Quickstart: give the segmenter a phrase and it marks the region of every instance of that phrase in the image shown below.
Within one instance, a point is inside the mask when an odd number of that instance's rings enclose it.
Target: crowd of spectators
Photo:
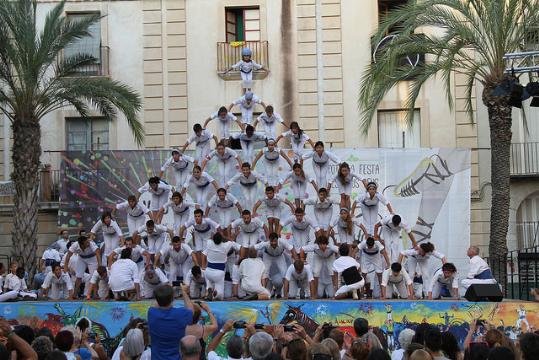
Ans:
[[[99,335],[90,330],[89,322],[83,318],[74,326],[65,327],[55,334],[47,327],[36,329],[26,325],[14,325],[0,318],[0,359],[55,360],[126,360],[131,359],[156,360],[377,360],[534,360],[539,358],[539,334],[531,328],[512,340],[494,326],[482,320],[472,320],[468,334],[461,347],[452,332],[440,330],[439,326],[422,323],[415,327],[402,330],[398,333],[398,345],[395,349],[391,344],[397,342],[379,328],[370,326],[366,319],[358,318],[353,321],[354,333],[346,332],[330,324],[322,324],[310,336],[300,324],[276,325],[253,324],[230,319],[220,326],[210,308],[203,302],[194,302],[185,293],[183,307],[173,307],[174,291],[170,285],[160,285],[155,289],[156,305],[148,309],[147,320],[139,318],[132,319],[122,333],[122,340],[112,348],[102,345],[111,339],[100,339]]]

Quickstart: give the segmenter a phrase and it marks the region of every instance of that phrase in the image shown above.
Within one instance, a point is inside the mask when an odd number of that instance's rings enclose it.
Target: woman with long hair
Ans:
[[[343,161],[339,166],[337,173],[333,180],[329,183],[328,188],[329,193],[334,182],[337,186],[341,197],[341,208],[346,208],[350,209],[351,205],[351,201],[350,198],[355,178],[359,182],[363,183],[363,186],[367,187],[367,181],[361,177],[361,176],[351,172],[349,164]]]

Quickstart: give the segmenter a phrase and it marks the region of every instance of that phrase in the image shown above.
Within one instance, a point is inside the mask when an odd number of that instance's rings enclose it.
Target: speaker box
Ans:
[[[464,296],[468,301],[473,302],[501,302],[503,299],[503,295],[498,284],[472,284],[467,290]]]

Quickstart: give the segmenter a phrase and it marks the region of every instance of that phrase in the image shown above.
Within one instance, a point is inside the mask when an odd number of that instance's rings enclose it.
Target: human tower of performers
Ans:
[[[24,270],[13,264],[4,280],[0,300],[41,296],[56,300],[83,297],[87,299],[125,299],[136,300],[152,298],[154,288],[164,283],[177,287],[186,286],[192,298],[204,298],[208,300],[290,298],[354,298],[372,297],[410,299],[425,297],[429,299],[459,298],[459,278],[456,267],[429,242],[417,243],[410,226],[378,190],[378,185],[352,172],[350,166],[326,149],[322,141],[313,141],[296,122],[286,123],[273,108],[247,89],[243,95],[227,107],[221,107],[202,124],[194,124],[192,135],[182,147],[173,149],[160,172],[110,212],[106,211],[88,233],[82,230],[72,242],[68,230],[62,230],[60,238],[45,251],[42,258],[42,281],[38,294],[28,291],[24,278]],[[480,256],[478,248],[472,246],[466,251],[471,263],[468,273],[460,278],[464,289],[475,283],[496,283],[487,264]],[[242,60],[233,68],[239,68],[245,84],[252,80],[252,69],[260,69],[244,48]],[[115,218],[118,211],[127,217],[128,236],[124,236]],[[441,260],[441,267],[433,274],[428,264],[431,257]],[[401,235],[405,231],[411,242],[409,249],[402,249]],[[284,139],[288,139],[292,150],[285,152],[277,146]],[[229,146],[232,140],[240,140],[241,156]],[[212,120],[218,124],[218,137],[206,128]],[[160,179],[171,170],[174,186]],[[252,119],[256,104],[264,109],[261,115]],[[209,164],[217,170],[215,178],[205,171]],[[356,198],[352,198],[352,187],[364,188]],[[279,193],[287,183],[291,196],[286,197]],[[229,130],[235,121],[242,131],[234,134]],[[380,203],[387,208],[387,216],[379,217]],[[184,150],[194,144],[194,157],[188,156]],[[165,214],[171,214],[174,223],[162,223]],[[330,198],[331,188],[337,188],[340,198]],[[304,166],[312,166],[313,179],[304,172]],[[239,105],[241,121],[230,110]],[[282,227],[290,228],[291,236],[281,236]],[[317,195],[309,199],[307,189],[311,185]],[[93,241],[100,232],[104,238],[100,245]],[[339,167],[334,177],[329,174],[331,165]],[[259,197],[258,186],[264,187],[264,197]],[[277,137],[278,126],[288,128]],[[288,167],[284,177],[279,176],[283,166]],[[146,192],[148,201],[138,200]],[[312,217],[304,212],[311,206]],[[264,147],[257,151],[257,143],[263,143]],[[354,215],[359,207],[361,216]]]

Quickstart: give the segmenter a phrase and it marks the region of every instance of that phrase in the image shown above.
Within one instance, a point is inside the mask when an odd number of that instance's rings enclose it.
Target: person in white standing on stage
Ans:
[[[211,140],[214,139],[216,146],[219,141],[217,137],[212,133],[208,130],[203,128],[199,123],[193,125],[193,130],[194,134],[189,138],[183,146],[181,150],[183,154],[187,148],[191,143],[195,143],[195,164],[200,165],[204,158],[207,156],[211,149]]]
[[[182,225],[179,232],[179,236],[184,242],[185,238],[184,236],[187,229],[191,227],[193,228],[192,239],[193,250],[198,264],[202,264],[202,253],[205,249],[208,240],[212,239],[215,233],[220,230],[220,225],[211,219],[204,216],[202,209],[196,209],[194,212],[194,218]]]
[[[372,289],[374,289],[369,280],[369,274],[374,272],[379,284],[382,282],[382,275],[385,269],[389,268],[391,263],[384,246],[372,237],[368,237],[365,241],[361,242],[358,246],[361,268],[363,276],[366,281],[365,288],[368,297],[372,297]]]
[[[228,109],[229,113],[235,105],[239,105],[241,113],[241,121],[244,125],[253,123],[253,114],[256,104],[259,104],[265,109],[266,106],[262,100],[256,95],[252,91],[247,91],[244,95],[229,105]]]
[[[236,174],[237,170],[241,168],[242,163],[236,151],[230,148],[225,146],[224,142],[220,142],[217,146],[216,149],[211,151],[202,162],[201,169],[204,172],[208,163],[214,158],[216,163],[217,163],[218,179],[219,186],[224,186],[229,178]],[[236,164],[238,165],[236,170]]]
[[[255,204],[253,208],[253,216],[257,218],[257,211],[262,204],[265,208],[264,217],[265,215],[267,223],[264,224],[264,229],[266,238],[269,238],[269,234],[274,232],[279,234],[281,230],[280,223],[280,219],[282,215],[282,203],[286,204],[291,209],[292,213],[295,209],[294,205],[287,199],[275,193],[275,189],[271,186],[267,186],[265,190],[265,198],[258,200]]]
[[[160,209],[158,217],[162,219],[164,213],[172,212],[173,220],[173,230],[174,234],[178,234],[180,228],[182,224],[186,223],[189,219],[193,210],[200,207],[199,205],[187,199],[184,199],[183,195],[179,192],[174,192],[171,199],[165,204]]]
[[[287,162],[291,169],[293,165],[292,161],[289,158],[284,151],[276,147],[276,142],[272,137],[267,140],[267,146],[260,150],[253,161],[252,167],[254,170],[257,164],[260,159],[264,159],[264,172],[265,182],[271,186],[276,186],[279,182],[280,159],[283,158]]]
[[[293,215],[289,217],[282,223],[282,228],[290,225],[292,234],[292,241],[295,251],[298,252],[300,251],[301,247],[308,244],[310,239],[310,231],[311,229],[316,233],[320,231],[320,228],[310,217],[306,216],[304,210],[301,208],[296,208]]]
[[[102,262],[101,257],[101,251],[95,243],[84,236],[80,236],[77,241],[72,244],[69,249],[64,260],[64,272],[69,273],[69,266],[70,258],[75,254],[77,255],[76,268],[76,279],[74,289],[75,297],[78,296],[81,283],[86,270],[88,268],[89,273],[92,274]]]
[[[318,295],[323,295],[324,291],[328,296],[332,296],[337,285],[337,278],[333,272],[333,263],[335,260],[335,254],[339,254],[339,248],[332,243],[330,244],[329,239],[325,236],[321,235],[316,238],[315,243],[302,246],[300,252],[300,258],[305,261],[307,253],[313,252],[312,269],[314,279],[315,287],[317,290]],[[331,283],[334,289],[326,289],[323,291],[320,290],[320,284],[319,279],[322,277],[331,278]],[[311,297],[314,298],[314,297],[311,293]]]
[[[216,233],[211,240],[207,240],[206,248],[203,253],[204,257],[204,264],[206,265],[205,274],[207,282],[208,296],[212,299],[217,299],[222,300],[224,296],[225,268],[228,255],[231,249],[238,251],[240,250],[240,245],[232,241],[226,241],[221,234]]]
[[[165,171],[169,168],[173,168],[173,174],[174,182],[176,189],[182,188],[181,187],[190,173],[190,166],[194,164],[195,159],[193,157],[183,154],[177,149],[173,149],[171,152],[171,157],[167,159],[160,169],[159,178],[163,178]]]
[[[127,197],[127,201],[117,204],[113,210],[111,214],[114,218],[116,211],[122,211],[126,212],[128,229],[130,235],[132,236],[135,231],[140,227],[144,225],[146,221],[146,216],[152,217],[153,214],[150,211],[144,204],[138,201],[135,195],[131,195]],[[160,218],[159,213],[157,218]]]
[[[303,201],[308,198],[307,189],[308,183],[311,183],[315,191],[318,192],[318,188],[315,181],[311,178],[305,173],[301,164],[296,162],[292,167],[292,171],[288,172],[279,182],[277,189],[278,191],[282,188],[285,183],[289,183],[291,192],[294,197],[295,205],[296,208],[304,208],[304,204]]]
[[[409,237],[412,243],[412,248],[416,248],[417,244],[413,233],[408,223],[397,214],[393,214],[385,217],[376,223],[374,227],[374,232],[373,236],[376,240],[381,239],[388,250],[388,254],[392,262],[398,261],[398,258],[402,249],[401,234],[403,230]]]
[[[216,219],[220,226],[220,230],[226,238],[230,238],[231,234],[231,225],[238,213],[239,213],[240,217],[243,210],[238,199],[233,195],[229,193],[223,188],[217,189],[217,194],[211,198],[205,211],[205,216]]]
[[[234,184],[238,184],[239,187],[243,196],[243,208],[248,210],[252,210],[257,199],[258,184],[259,182],[264,183],[264,178],[257,173],[251,170],[251,165],[246,162],[242,164],[241,173],[238,173],[230,179],[225,187],[228,191]]]
[[[148,207],[153,214],[150,218],[159,223],[161,219],[157,216],[159,209],[168,201],[171,192],[173,188],[172,186],[164,182],[157,176],[149,178],[148,182],[137,190],[136,198],[139,200],[141,195],[149,191],[151,198]]]
[[[279,275],[278,276],[284,280],[287,269],[285,253],[290,251],[292,259],[296,260],[297,256],[291,243],[285,240],[279,238],[277,233],[274,232],[269,234],[269,241],[260,242],[254,246],[257,251],[262,251],[262,257],[265,268],[265,272],[263,276],[263,284],[266,288],[270,274],[270,270],[275,266]]]
[[[102,214],[100,221],[99,219],[90,231],[89,235],[90,239],[94,240],[98,232],[101,231],[103,236],[104,244],[102,248],[103,255],[103,261],[104,261],[102,265],[106,265],[106,259],[123,241],[123,234],[121,230],[116,221],[112,219],[112,216],[110,212],[107,211]]]
[[[160,252],[156,255],[154,263],[154,268],[159,268],[161,258],[163,258],[166,266],[168,263],[168,280],[175,286],[180,286],[173,283],[184,282],[187,277],[188,272],[190,271],[193,265],[199,266],[199,264],[191,248],[188,244],[182,243],[180,236],[174,236],[172,239],[171,244],[162,248]]]
[[[330,192],[332,185],[336,184],[339,192],[341,196],[341,200],[340,207],[351,209],[351,196],[354,185],[358,186],[362,186],[366,187],[367,181],[359,175],[351,172],[349,164],[345,162],[341,162],[339,166],[338,170],[335,176],[330,182],[328,186],[328,192]],[[357,183],[354,181],[357,180]]]
[[[389,212],[393,215],[394,211],[391,205],[382,194],[377,191],[377,184],[373,182],[369,182],[367,185],[367,190],[356,199],[356,203],[359,203],[362,213],[362,222],[361,226],[366,238],[373,236],[375,224],[380,220],[378,216],[379,214],[379,204],[381,203],[386,206]]]
[[[218,182],[210,175],[206,172],[203,172],[201,167],[197,165],[194,165],[192,175],[188,176],[182,188],[181,193],[184,197],[190,185],[192,190],[191,195],[195,195],[193,197],[196,203],[202,207],[206,206],[208,199],[212,193],[212,189],[211,184],[213,186],[213,190],[216,191],[219,187]]]
[[[314,146],[314,149],[307,152],[302,155],[302,160],[312,159],[312,167],[315,174],[315,180],[318,187],[322,187],[326,188],[328,185],[328,173],[331,163],[338,164],[342,161],[338,157],[331,152],[326,150],[322,141],[317,141]]]

